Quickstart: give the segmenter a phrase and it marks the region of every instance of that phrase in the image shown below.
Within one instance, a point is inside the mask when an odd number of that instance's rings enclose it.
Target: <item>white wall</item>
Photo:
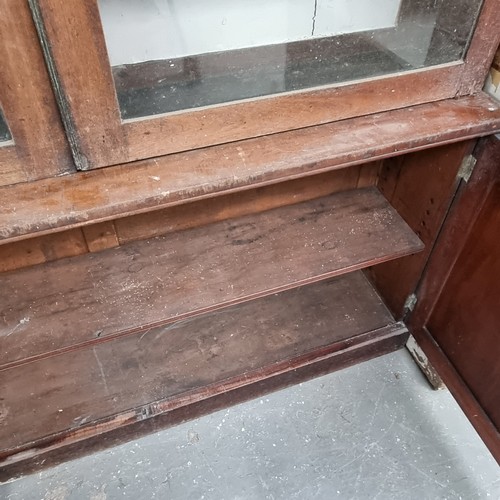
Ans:
[[[391,27],[395,25],[401,2],[401,0],[318,0],[317,5],[317,10],[315,36],[319,37],[324,36],[330,36],[343,33],[347,33]]]
[[[112,66],[161,59],[167,59],[196,54],[294,41],[315,37],[331,36],[337,34],[389,27],[395,24],[401,0],[317,0],[316,17],[314,18],[315,0],[98,0],[110,59]]]

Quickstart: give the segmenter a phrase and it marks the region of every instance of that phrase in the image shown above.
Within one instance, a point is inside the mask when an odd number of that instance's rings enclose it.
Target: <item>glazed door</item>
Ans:
[[[117,0],[29,0],[44,47],[77,166],[82,170],[122,163],[344,119],[478,92],[500,39],[500,33],[490,27],[500,24],[500,15],[496,0],[315,0],[269,0],[265,1],[231,0],[136,0],[124,2]]]

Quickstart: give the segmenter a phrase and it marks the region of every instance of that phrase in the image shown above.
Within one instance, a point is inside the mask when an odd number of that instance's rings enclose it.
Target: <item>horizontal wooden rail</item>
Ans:
[[[500,108],[496,102],[484,94],[447,100],[328,124],[171,155],[93,171],[0,188],[0,244],[71,228],[124,217],[182,203],[283,181],[335,169],[485,135],[500,130]]]

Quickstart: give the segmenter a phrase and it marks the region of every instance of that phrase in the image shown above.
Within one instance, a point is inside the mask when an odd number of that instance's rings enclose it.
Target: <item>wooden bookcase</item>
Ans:
[[[498,460],[500,456],[500,385],[498,332],[500,293],[498,289],[500,240],[497,236],[500,176],[500,105],[481,90],[499,41],[500,10],[494,0],[484,0],[464,58],[419,69],[140,119],[121,119],[113,72],[124,85],[158,70],[168,75],[167,65],[143,65],[124,76],[110,66],[97,1],[28,0],[15,13],[7,0],[1,0],[2,46],[1,106],[13,140],[0,145],[0,413],[0,480],[27,473],[176,423],[403,347],[412,333]],[[439,15],[430,48],[437,54],[442,35],[457,18]],[[429,2],[401,2],[398,19],[402,21]],[[292,44],[289,57],[303,58],[304,43]],[[357,37],[343,37],[346,47]],[[458,1],[455,12],[469,7]],[[319,49],[332,50],[328,39]],[[244,51],[230,57],[246,60]]]

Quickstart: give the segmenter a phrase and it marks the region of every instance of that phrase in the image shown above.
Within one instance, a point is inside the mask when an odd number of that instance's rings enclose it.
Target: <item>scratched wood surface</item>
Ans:
[[[446,283],[430,317],[427,327],[476,397],[484,410],[500,431],[500,343],[499,339],[500,307],[500,239],[497,231],[500,226],[500,183],[498,180],[491,190],[472,230]]]
[[[325,125],[178,154],[171,155],[120,166],[10,187],[0,188],[0,197],[3,209],[0,213],[0,241],[6,242],[127,216],[226,193],[253,188],[378,159],[487,134],[500,128],[500,109],[497,103],[483,94],[451,100],[353,119]]]
[[[331,196],[167,235],[94,254],[90,254],[11,272],[0,275],[0,301],[3,305],[0,327],[2,365],[83,343],[96,342],[131,330],[148,328],[157,324],[180,319],[348,272],[422,250],[423,245],[375,187],[337,193]]]
[[[500,296],[498,282],[500,276],[498,227],[500,216],[500,139],[492,136],[480,142],[474,153],[478,160],[469,182],[461,185],[427,266],[418,290],[418,302],[409,320],[412,331],[428,357],[496,459],[500,462],[499,350],[498,333]]]
[[[59,259],[115,247],[130,242],[162,235],[172,232],[287,205],[317,198],[345,190],[375,185],[379,168],[382,162],[373,162],[362,165],[323,173],[248,190],[166,208],[132,216],[90,225],[0,245],[0,273]]]
[[[116,220],[115,224],[117,236],[120,244],[153,237],[183,229],[204,225],[210,223],[246,215],[317,198],[339,192],[354,189],[358,187],[367,187],[376,185],[377,174],[382,162],[371,162],[364,165],[326,172],[319,174],[221,196],[170,207],[163,209],[136,215]]]
[[[53,445],[81,440],[173,409],[313,363],[343,350],[348,351],[395,334],[401,335],[405,329],[397,325],[377,294],[360,271],[326,281],[284,292],[212,313],[99,344],[78,349],[2,371],[0,397],[4,418],[0,427],[1,459],[27,449],[21,459]]]
[[[55,176],[75,170],[64,132],[62,123],[35,28],[27,1],[13,2],[9,0],[0,0],[0,107],[14,139],[7,145],[0,143],[0,185],[7,185]]]

